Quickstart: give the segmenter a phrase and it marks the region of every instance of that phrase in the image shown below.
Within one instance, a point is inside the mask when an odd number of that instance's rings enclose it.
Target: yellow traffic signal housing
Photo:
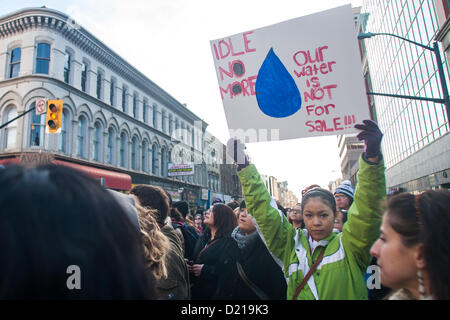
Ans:
[[[47,132],[52,133],[56,133],[60,132],[61,127],[62,123],[63,103],[63,100],[48,100],[47,105],[46,124]]]

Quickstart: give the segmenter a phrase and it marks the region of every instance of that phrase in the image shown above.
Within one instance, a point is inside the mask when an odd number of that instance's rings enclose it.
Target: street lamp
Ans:
[[[445,104],[446,108],[447,116],[448,121],[450,121],[450,100],[447,86],[443,68],[442,66],[442,62],[438,45],[436,41],[433,44],[433,48],[422,44],[394,34],[386,33],[374,33],[368,32],[358,34],[358,39],[364,39],[379,35],[383,35],[392,36],[403,40],[433,52],[435,54],[441,86],[444,98],[433,98],[410,96],[406,95],[388,94],[383,93],[367,92],[367,94],[372,95],[376,95],[393,97],[411,99],[416,100],[429,101],[437,103]]]

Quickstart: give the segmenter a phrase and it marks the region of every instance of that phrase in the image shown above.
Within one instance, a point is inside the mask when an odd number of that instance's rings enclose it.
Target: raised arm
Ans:
[[[256,168],[253,164],[249,164],[243,151],[244,145],[238,141],[230,139],[227,145],[227,153],[237,162],[239,167],[238,176],[241,182],[247,209],[249,213],[256,221],[254,221],[257,229],[266,245],[279,264],[284,260],[286,252],[289,252],[294,245],[294,235],[296,231],[283,214],[276,208],[276,204],[271,198]]]
[[[368,120],[364,120],[364,124],[354,126],[358,129],[362,130],[357,136],[359,140],[364,140],[365,144],[365,151],[359,160],[359,171],[357,175],[357,184],[354,197],[354,201],[348,212],[348,219],[343,228],[343,234],[342,239],[345,249],[353,255],[361,270],[365,271],[371,259],[370,252],[370,248],[379,235],[379,229],[382,218],[382,210],[381,205],[386,196],[385,168],[380,149],[381,144],[382,134],[375,122]]]

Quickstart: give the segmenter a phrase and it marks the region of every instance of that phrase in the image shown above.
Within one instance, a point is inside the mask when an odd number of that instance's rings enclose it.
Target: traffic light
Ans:
[[[48,100],[47,105],[46,124],[47,132],[52,133],[57,133],[60,131],[62,123],[63,101],[64,100]]]

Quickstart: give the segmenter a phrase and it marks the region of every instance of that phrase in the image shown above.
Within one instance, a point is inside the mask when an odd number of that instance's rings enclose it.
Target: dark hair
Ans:
[[[241,209],[246,208],[246,205],[245,200],[241,200],[243,201],[241,202],[239,208]]]
[[[171,209],[170,207],[170,217],[182,222],[185,222],[185,220],[180,212],[177,208],[172,207]]]
[[[240,206],[239,202],[235,200],[233,200],[225,204],[228,206],[233,210],[234,210]]]
[[[237,225],[237,219],[232,209],[228,206],[221,203],[217,203],[213,205],[212,210],[214,225],[217,228],[216,237],[222,237],[230,234]]]
[[[156,215],[155,217],[159,225],[164,225],[165,220],[169,214],[169,199],[165,191],[161,187],[149,185],[137,185],[131,189],[130,194],[136,195],[139,200],[140,205],[144,207],[148,207],[156,210]]]
[[[450,190],[428,190],[417,196],[407,193],[392,196],[387,203],[387,213],[391,227],[400,235],[405,246],[410,247],[419,243],[423,243],[424,254],[427,272],[430,278],[430,286],[432,295],[436,299],[450,299],[450,275],[447,268],[450,264],[450,248],[448,244],[450,243]]]
[[[336,213],[336,202],[333,194],[329,191],[325,189],[316,187],[310,189],[303,194],[302,199],[302,213],[307,203],[311,198],[320,198],[323,203],[331,208],[334,214]]]
[[[177,208],[180,213],[181,213],[184,218],[189,214],[189,203],[186,201],[176,201],[178,202],[174,202],[172,206],[175,208]]]
[[[13,165],[0,172],[0,299],[129,299],[156,298],[154,278],[147,274],[140,236],[122,207],[98,182],[79,171],[62,166],[46,165],[31,169]],[[69,290],[70,276],[75,274],[71,266],[77,266],[81,272],[81,290]]]
[[[277,199],[276,202],[278,209],[285,215],[283,216],[287,216],[287,211],[281,204]]]
[[[341,209],[337,211],[342,215],[342,223],[344,224],[347,220],[348,210]]]
[[[310,185],[301,191],[302,196],[311,189],[316,188],[320,188],[320,186],[316,184],[311,184],[313,185]]]

